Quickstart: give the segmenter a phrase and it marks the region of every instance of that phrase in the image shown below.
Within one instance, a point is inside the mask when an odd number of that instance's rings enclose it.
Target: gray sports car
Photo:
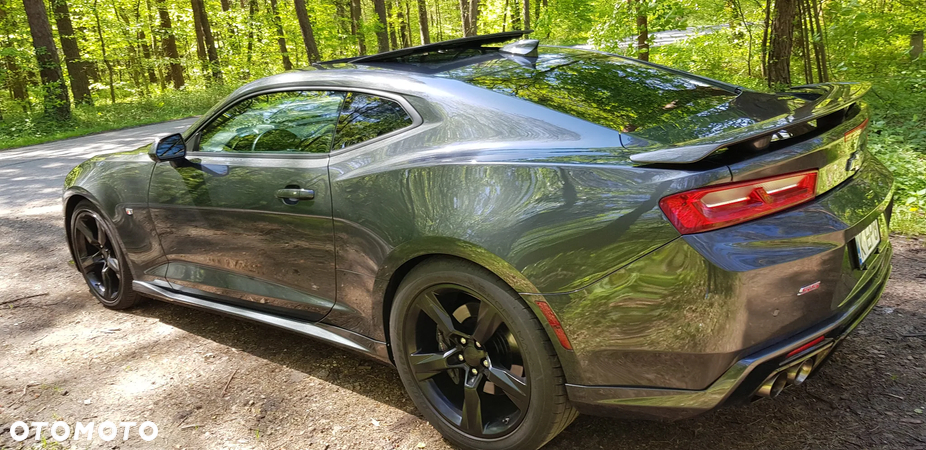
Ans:
[[[810,84],[779,93],[761,93],[645,62],[598,52],[539,45],[535,39],[500,45],[524,35],[512,32],[461,39],[327,63],[262,79],[238,89],[182,134],[163,137],[140,149],[87,160],[68,174],[64,192],[66,231],[73,257],[98,301],[119,310],[148,296],[285,328],[395,365],[409,394],[424,416],[451,442],[466,449],[536,449],[557,435],[580,413],[668,419],[687,418],[723,405],[778,395],[784,387],[805,382],[876,304],[891,271],[888,234],[894,182],[889,171],[866,150],[868,107],[860,99],[869,86],[849,83]]]

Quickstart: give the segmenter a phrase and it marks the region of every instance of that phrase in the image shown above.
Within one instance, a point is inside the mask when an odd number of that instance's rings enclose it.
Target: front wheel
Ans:
[[[82,274],[92,293],[105,307],[113,309],[125,309],[133,306],[140,301],[140,296],[131,289],[132,275],[115,234],[114,228],[106,218],[88,201],[84,200],[77,204],[71,215],[70,224],[70,243],[77,267]]]
[[[537,317],[511,288],[492,273],[468,262],[451,258],[438,257],[427,260],[413,269],[400,285],[391,311],[390,334],[394,358],[401,378],[414,403],[434,427],[456,445],[469,449],[537,449],[554,437],[573,421],[577,414],[566,398],[564,375],[554,349]]]

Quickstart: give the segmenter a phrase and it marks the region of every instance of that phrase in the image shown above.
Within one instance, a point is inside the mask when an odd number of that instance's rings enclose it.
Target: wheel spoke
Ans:
[[[483,300],[480,304],[477,320],[476,328],[473,333],[473,337],[478,342],[487,343],[495,333],[502,322],[502,318],[493,307]]]
[[[106,261],[108,267],[110,267],[113,271],[114,275],[118,278],[121,273],[120,269],[119,264],[118,258],[114,257],[110,256],[112,257],[107,258]]]
[[[487,373],[487,377],[494,385],[502,390],[520,410],[525,411],[529,402],[529,397],[527,383],[507,370],[493,366],[488,369]]]
[[[478,382],[473,386],[465,385],[464,390],[464,400],[462,410],[460,427],[469,433],[475,435],[482,435],[484,431],[481,407],[481,399],[477,390]]]
[[[76,224],[77,229],[91,245],[100,246],[94,234],[83,220],[78,220]]]
[[[433,291],[428,293],[421,295],[418,301],[419,306],[423,312],[429,316],[437,325],[438,329],[445,337],[449,337],[454,330],[453,321],[451,317],[440,303]]]
[[[98,253],[80,258],[80,264],[83,270],[86,271],[93,266],[102,262],[103,260],[99,252]]]
[[[105,231],[105,229],[100,221],[96,221],[97,233],[97,242],[100,247],[106,246],[108,242],[108,237]]]
[[[114,294],[113,289],[114,289],[111,274],[113,270],[106,265],[101,272],[101,281],[103,285],[103,296],[109,299],[114,298]]]
[[[458,352],[455,348],[442,353],[415,353],[410,355],[409,360],[418,380],[423,381],[450,369],[463,367],[459,364],[454,364],[448,359]]]

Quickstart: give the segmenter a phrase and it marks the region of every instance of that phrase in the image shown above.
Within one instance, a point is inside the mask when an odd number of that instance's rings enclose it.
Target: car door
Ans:
[[[335,258],[331,200],[328,175],[328,155],[344,93],[315,90],[298,90],[257,95],[241,100],[214,117],[189,138],[187,159],[178,163],[159,162],[154,169],[149,189],[149,205],[168,264],[165,276],[174,289],[231,303],[311,320],[318,320],[328,313],[336,299]]]

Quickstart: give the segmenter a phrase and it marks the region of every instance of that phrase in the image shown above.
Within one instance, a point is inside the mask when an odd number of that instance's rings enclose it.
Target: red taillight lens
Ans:
[[[721,228],[765,216],[813,199],[815,195],[817,170],[762,179],[707,187],[671,195],[660,199],[660,208],[681,234],[691,234]]]

